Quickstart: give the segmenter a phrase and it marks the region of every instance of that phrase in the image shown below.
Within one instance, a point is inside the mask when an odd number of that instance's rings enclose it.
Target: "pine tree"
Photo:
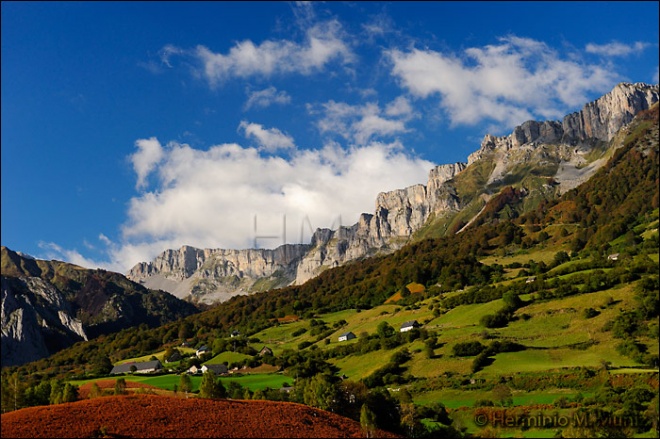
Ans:
[[[179,391],[183,392],[186,394],[186,398],[188,392],[192,391],[192,382],[189,375],[185,373],[181,375],[179,385]]]
[[[226,390],[220,380],[215,378],[215,376],[212,371],[208,370],[204,373],[200,387],[200,396],[204,398],[221,398],[226,396]]]

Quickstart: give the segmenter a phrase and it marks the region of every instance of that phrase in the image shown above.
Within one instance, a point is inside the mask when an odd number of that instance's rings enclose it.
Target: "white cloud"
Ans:
[[[321,133],[335,133],[358,145],[365,145],[374,138],[390,136],[408,131],[404,123],[415,115],[406,97],[399,97],[387,105],[384,112],[377,103],[369,103],[362,105],[352,105],[342,102],[329,101],[319,106],[312,106],[308,107],[311,114],[321,113],[322,117],[318,120],[317,125]]]
[[[316,24],[305,31],[305,40],[300,43],[288,40],[267,40],[258,45],[249,40],[238,42],[226,54],[216,53],[201,44],[193,50],[186,50],[170,45],[165,46],[161,51],[161,58],[164,64],[171,66],[170,61],[173,56],[189,56],[202,65],[198,73],[214,87],[229,79],[237,77],[243,78],[256,76],[269,77],[276,75],[293,73],[307,75],[323,70],[328,63],[336,61],[348,64],[354,61],[355,56],[345,39],[344,33],[337,19]]]
[[[254,123],[249,123],[245,121],[242,121],[239,126],[239,130],[244,130],[246,138],[255,138],[263,150],[270,152],[274,152],[281,149],[286,149],[295,148],[294,139],[290,136],[283,133],[277,128],[264,129],[262,125]]]
[[[185,54],[184,50],[173,45],[169,44],[161,49],[159,54],[161,59],[162,64],[166,65],[166,66],[171,68],[172,66],[169,59],[173,56],[179,56]]]
[[[585,48],[586,52],[610,57],[621,56],[627,56],[633,53],[641,52],[651,45],[648,43],[640,42],[636,42],[630,45],[614,41],[610,43],[600,45],[593,43],[587,44]]]
[[[162,158],[164,153],[162,147],[155,137],[148,139],[141,139],[136,142],[137,152],[130,156],[130,158],[137,176],[136,188],[139,189],[143,188],[147,185],[146,178]]]
[[[412,116],[414,113],[409,101],[405,96],[399,96],[393,101],[389,103],[386,107],[385,113],[389,116],[403,116],[405,117]]]
[[[274,104],[284,105],[291,102],[291,96],[285,91],[278,91],[275,87],[271,86],[263,90],[248,92],[248,99],[244,106],[245,110],[255,107],[260,108],[265,108]]]
[[[367,114],[358,121],[353,124],[353,128],[355,131],[355,139],[357,144],[361,145],[366,144],[371,137],[375,135],[384,136],[391,135],[396,133],[405,132],[405,127],[404,122],[400,120],[389,120],[381,117],[375,114]]]
[[[450,118],[452,125],[474,125],[483,121],[495,121],[502,129],[511,127],[538,116],[545,118],[561,117],[567,111],[588,101],[587,92],[606,92],[617,79],[616,73],[603,66],[586,64],[563,58],[544,43],[526,38],[509,36],[499,39],[499,44],[476,48],[469,48],[461,55],[426,50],[412,49],[408,51],[392,50],[385,52],[392,63],[392,75],[399,79],[401,86],[415,96],[425,98],[438,95],[440,99],[440,105]]]
[[[652,83],[657,84],[658,84],[660,75],[660,70],[658,66],[656,66],[655,71],[652,77]]]
[[[261,154],[258,149],[232,144],[217,145],[205,150],[194,149],[188,145],[170,142],[152,171],[158,177],[153,189],[144,192],[130,200],[127,221],[123,224],[120,242],[113,242],[101,233],[98,241],[106,246],[110,261],[101,263],[83,258],[78,252],[65,250],[53,244],[44,245],[52,254],[65,255],[67,260],[87,267],[98,266],[124,273],[139,261],[149,261],[165,249],[189,245],[204,248],[253,248],[255,236],[278,235],[277,239],[257,241],[259,247],[274,247],[281,245],[282,217],[286,215],[287,243],[299,243],[304,229],[303,242],[309,243],[308,220],[312,228],[337,226],[339,216],[344,226],[354,224],[362,212],[373,213],[375,199],[379,192],[426,182],[429,171],[435,164],[405,154],[402,144],[373,142],[365,146],[345,149],[332,142],[317,150],[293,150],[290,159]],[[135,144],[138,149],[147,142],[159,142],[153,139],[139,139]],[[255,214],[258,219],[258,230],[253,230]]]
[[[314,2],[310,1],[296,1],[291,5],[295,20],[299,27],[304,28],[309,27],[311,23],[313,23],[316,18],[316,13],[314,9]]]

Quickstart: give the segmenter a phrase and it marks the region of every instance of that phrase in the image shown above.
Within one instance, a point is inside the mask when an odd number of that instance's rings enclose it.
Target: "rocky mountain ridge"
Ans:
[[[547,176],[559,184],[558,193],[576,186],[587,179],[604,164],[606,155],[602,153],[593,158],[596,147],[612,140],[618,131],[632,120],[637,113],[648,108],[658,101],[658,85],[620,83],[609,93],[584,106],[582,110],[565,116],[562,121],[528,121],[515,128],[510,135],[499,137],[486,134],[479,149],[468,156],[468,162],[440,165],[430,171],[427,185],[420,184],[379,194],[376,200],[374,214],[361,214],[357,223],[349,227],[340,227],[336,230],[317,229],[309,245],[285,245],[273,250],[259,249],[240,250],[200,249],[184,246],[178,250],[166,250],[152,262],[142,262],[131,269],[126,276],[151,288],[160,288],[182,298],[190,296],[201,302],[210,303],[225,300],[235,294],[244,294],[295,283],[300,284],[326,270],[356,259],[394,251],[402,246],[430,220],[455,215],[468,206],[467,200],[481,194],[486,197],[501,184],[520,184],[524,177],[517,174],[521,165],[545,166]],[[458,195],[462,188],[454,181],[480,164],[488,164],[487,182],[469,197]]]
[[[1,293],[2,297],[0,320],[2,334],[1,338],[2,366],[19,365],[46,357],[77,342],[142,324],[153,327],[182,318],[198,311],[193,305],[182,301],[162,291],[151,291],[126,279],[123,275],[102,270],[91,270],[62,262],[38,260],[22,255],[3,246],[1,250],[2,260]]]

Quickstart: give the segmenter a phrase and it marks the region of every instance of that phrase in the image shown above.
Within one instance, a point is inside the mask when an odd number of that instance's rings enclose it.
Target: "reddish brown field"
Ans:
[[[103,397],[62,404],[27,408],[1,415],[1,437],[53,438],[118,437],[124,438],[171,437],[187,438],[224,437],[275,437],[290,438],[311,437],[365,437],[358,422],[347,418],[299,404],[268,401],[244,401],[173,397],[158,395],[128,395]],[[384,431],[377,431],[376,437],[399,437]]]
[[[161,389],[160,388],[138,382],[126,381],[126,389],[127,393],[135,393],[139,388],[150,393],[168,395],[172,395],[173,392]],[[116,382],[115,379],[96,380],[95,382],[102,392],[104,396],[113,395]],[[81,385],[79,388],[79,399],[83,400],[89,398],[89,394],[93,383],[91,382]]]
[[[281,323],[288,323],[295,322],[299,320],[299,317],[296,315],[286,315],[286,316],[278,318],[277,319],[278,322]]]

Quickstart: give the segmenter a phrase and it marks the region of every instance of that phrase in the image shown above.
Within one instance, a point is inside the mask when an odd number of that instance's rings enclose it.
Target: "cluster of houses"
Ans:
[[[137,374],[148,374],[162,372],[164,367],[159,360],[154,360],[143,362],[134,362],[126,363],[114,366],[110,373],[111,375],[132,373]],[[211,371],[216,375],[224,375],[231,373],[225,364],[207,364],[200,367],[194,365],[185,372],[192,374],[202,374],[207,371]],[[416,320],[412,320],[403,323],[400,328],[400,332],[406,332],[421,326]],[[349,331],[340,335],[337,341],[342,342],[357,338],[355,334]],[[199,357],[211,351],[205,344],[196,350],[195,355]],[[272,355],[273,351],[265,345],[259,352],[259,356]],[[168,362],[178,361],[182,359],[179,353],[175,353],[178,357],[171,357],[165,360]],[[232,338],[240,335],[237,330],[231,333]]]
[[[111,375],[132,373],[137,374],[148,374],[162,372],[164,367],[159,360],[153,360],[145,362],[130,362],[114,366],[110,373]],[[213,372],[216,376],[231,373],[225,364],[207,364],[200,367],[194,365],[185,372],[192,374],[202,374],[208,371]],[[195,351],[196,357],[199,357],[211,351],[205,344]],[[259,351],[258,355],[262,356],[267,355],[273,355],[273,351],[269,347],[265,346]],[[181,361],[181,354],[176,352],[165,362]]]
[[[411,320],[413,321],[408,321],[403,323],[400,328],[400,332],[406,332],[411,330],[415,328],[419,328],[421,325],[415,320]],[[340,335],[337,340],[340,342],[346,341],[357,338],[357,337],[354,333],[349,331]]]
[[[222,363],[218,364],[214,364],[202,365],[200,368],[194,365],[190,367],[187,371],[187,373],[195,375],[196,374],[202,374],[208,372],[206,371],[211,371],[215,375],[224,375],[229,373],[227,365]]]

